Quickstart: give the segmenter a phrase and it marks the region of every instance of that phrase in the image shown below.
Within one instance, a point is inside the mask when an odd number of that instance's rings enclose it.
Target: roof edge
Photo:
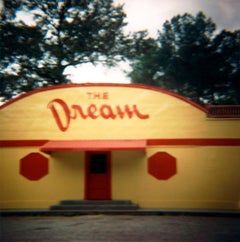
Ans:
[[[64,84],[56,85],[40,88],[21,94],[18,96],[8,101],[7,102],[0,106],[0,110],[26,97],[39,93],[56,89],[68,88],[83,87],[121,87],[132,88],[136,88],[154,91],[162,93],[179,99],[185,102],[206,113],[209,111],[207,109],[192,101],[183,96],[180,95],[176,93],[162,88],[148,85],[144,84],[134,84],[114,83],[83,83],[77,84],[71,83],[73,84]]]

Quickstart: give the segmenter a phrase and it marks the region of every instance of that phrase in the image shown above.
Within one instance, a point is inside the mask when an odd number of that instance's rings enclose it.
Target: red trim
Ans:
[[[119,150],[145,150],[147,144],[146,140],[73,140],[69,141],[63,140],[59,140],[57,141],[50,141],[43,145],[40,150],[47,153],[54,151],[81,151],[79,150],[88,151],[98,151]]]
[[[70,88],[75,88],[82,87],[80,88],[89,87],[117,87],[136,88],[148,90],[149,90],[161,93],[166,94],[179,99],[190,104],[195,107],[206,113],[207,113],[207,109],[199,105],[180,95],[176,93],[163,89],[157,87],[140,84],[126,84],[118,83],[120,84],[112,83],[88,83],[84,84],[72,84],[56,85],[38,89],[22,94],[15,98],[5,103],[1,106],[0,105],[0,110],[11,104],[24,98],[31,95],[42,92],[49,91],[57,89]]]
[[[71,147],[74,143],[83,142],[86,144],[88,143],[94,144],[94,142],[102,146],[102,150],[108,150],[114,147],[115,142],[115,148],[119,150],[134,149],[134,150],[138,149],[143,150],[145,146],[171,145],[175,145],[204,146],[240,146],[240,138],[195,138],[197,139],[191,138],[185,138],[173,139],[159,139],[137,140],[78,140],[71,140],[51,141],[55,143],[55,142],[67,144],[66,150],[70,150],[75,147]],[[38,146],[42,149],[45,148],[40,146],[43,146],[49,142],[49,140],[2,140],[0,143],[0,147],[29,147]],[[120,146],[121,142],[123,144],[124,142],[132,145],[135,143],[135,147],[131,146],[126,147]],[[92,150],[87,147],[83,147],[87,150]]]
[[[4,140],[0,141],[0,147],[27,147],[42,146],[47,142],[49,141],[47,140]]]
[[[240,138],[207,138],[193,139],[189,138],[191,139],[150,139],[147,141],[147,145],[152,146],[157,145],[155,146],[162,145],[180,145],[199,146],[240,146]]]
[[[207,117],[212,118],[240,118],[240,105],[207,105],[207,111],[208,109]]]

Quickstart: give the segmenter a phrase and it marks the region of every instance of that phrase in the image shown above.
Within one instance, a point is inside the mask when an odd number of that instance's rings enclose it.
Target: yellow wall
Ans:
[[[239,148],[233,147],[223,147],[219,149],[216,147],[149,147],[146,153],[142,151],[116,151],[111,153],[112,165],[112,199],[129,199],[138,204],[143,208],[197,208],[220,209],[239,209],[239,186],[240,182],[239,171],[240,167],[239,158]],[[68,199],[84,199],[84,188],[85,156],[84,152],[57,152],[49,156],[49,174],[37,181],[31,181],[19,174],[19,160],[27,154],[31,152],[36,152],[38,149],[28,148],[17,149],[15,148],[6,148],[1,150],[0,154],[3,158],[0,163],[0,169],[1,173],[0,180],[1,187],[0,208],[5,209],[15,208],[19,209],[28,208],[46,208],[57,203],[61,200]],[[159,180],[152,176],[147,171],[147,158],[159,151],[167,152],[177,158],[177,174],[167,180]]]
[[[189,208],[214,209],[239,209],[239,190],[240,180],[239,171],[240,167],[239,158],[239,148],[231,147],[218,149],[217,147],[157,147],[148,147],[146,156],[140,152],[114,152],[113,157],[113,199],[130,199],[138,204],[143,208],[181,208],[185,209]],[[167,180],[159,180],[152,176],[147,171],[147,158],[159,151],[167,152],[177,158],[177,174]]]
[[[129,199],[134,202],[139,203],[139,195],[141,191],[139,185],[140,180],[146,178],[145,164],[146,162],[146,156],[145,152],[141,151],[120,151],[116,152],[113,152],[112,157],[112,199]]]
[[[29,95],[10,104],[0,110],[0,140],[72,140],[117,139],[137,139],[218,138],[240,138],[240,119],[208,119],[205,112],[185,101],[160,91],[134,86],[105,86],[87,85],[64,88],[49,89]],[[141,151],[115,151],[111,153],[112,159],[112,199],[129,199],[137,203],[144,208],[189,208],[240,209],[240,178],[239,174],[240,166],[240,146],[175,146],[148,146],[145,153]],[[84,199],[85,173],[85,152],[81,151],[55,152],[50,155],[42,154],[49,158],[49,174],[38,181],[31,181],[19,174],[19,160],[30,153],[39,151],[40,147],[0,147],[0,208],[4,209],[15,208],[47,208],[63,199]],[[149,115],[149,119],[129,118],[104,119],[100,117],[96,119],[81,119],[71,120],[69,129],[63,132],[58,128],[50,110],[47,106],[53,98],[60,98],[66,101],[69,105],[76,104],[86,108],[91,104],[99,106],[103,104],[114,106],[119,105],[137,105],[141,113]],[[158,180],[149,174],[147,170],[147,159],[158,151],[167,152],[177,159],[177,174],[167,180]],[[90,98],[88,92],[95,93],[107,93],[107,99]]]
[[[116,139],[123,138],[127,139],[152,138],[190,138],[194,137],[199,138],[232,138],[240,136],[240,124],[239,120],[234,120],[214,121],[206,118],[206,113],[187,102],[159,91],[140,88],[126,88],[126,86],[98,86],[83,86],[79,87],[53,89],[36,93],[25,97],[0,110],[0,140],[7,140],[11,139],[15,140],[30,139],[90,139]],[[85,109],[91,104],[95,104],[99,107],[103,104],[111,105],[113,108],[117,105],[137,105],[140,111],[144,114],[149,114],[149,119],[129,118],[104,119],[100,117],[96,119],[81,119],[71,120],[70,125],[68,130],[64,132],[60,131],[56,124],[50,109],[47,107],[49,102],[56,98],[61,98],[70,106],[75,104],[80,105]],[[89,99],[88,92],[95,93],[108,93],[108,99]]]
[[[20,159],[32,152],[38,152],[38,149],[32,148],[5,148],[0,150],[0,155],[1,159],[0,166],[0,208],[4,209],[11,208],[47,208],[51,205],[55,204],[61,200],[68,199],[84,199],[84,174],[85,160],[83,152],[60,152],[54,153],[50,156],[46,155],[44,156],[49,157],[49,174],[37,181],[32,181],[27,179],[19,173]]]
[[[198,208],[221,209],[239,209],[239,204],[238,204],[240,192],[239,188],[240,182],[239,171],[240,167],[239,158],[239,147],[210,147],[163,147],[159,148],[155,147],[148,148],[148,157],[160,150],[168,153],[177,158],[177,174],[166,181],[160,181],[151,176],[147,176],[146,179],[141,180],[140,186],[146,191],[139,199],[143,207],[181,208]]]

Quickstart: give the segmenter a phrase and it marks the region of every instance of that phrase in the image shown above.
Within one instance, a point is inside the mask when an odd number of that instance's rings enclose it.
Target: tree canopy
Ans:
[[[158,31],[158,36],[156,40],[145,37],[143,43],[142,48],[136,48],[135,54],[135,58],[132,58],[132,70],[129,75],[134,83],[143,83],[157,86],[172,90],[201,104],[207,103],[214,104],[240,104],[240,31],[238,30],[233,32],[224,30],[216,34],[216,25],[211,19],[206,17],[201,11],[195,16],[188,14],[179,15],[164,23],[162,31]],[[149,48],[145,48],[147,44]]]
[[[124,21],[125,15],[123,11],[122,6],[113,4],[113,0],[85,0],[81,1],[71,0],[17,0],[13,1],[9,0],[4,0],[4,10],[0,25],[0,84],[1,96],[8,99],[17,94],[31,90],[38,87],[71,82],[63,71],[69,66],[75,66],[80,64],[89,62],[94,63],[102,62],[111,65],[123,58],[124,47],[128,41],[124,35],[122,30],[125,25]],[[31,24],[27,24],[23,21],[15,20],[20,11],[32,16],[33,20]]]
[[[219,31],[211,18],[207,18],[201,11],[195,16],[188,13],[176,16],[164,23],[156,38],[149,37],[147,30],[124,35],[123,28],[126,24],[124,20],[126,16],[121,5],[114,5],[113,0],[84,0],[80,1],[72,0],[4,0],[4,11],[1,16],[0,29],[0,96],[6,100],[11,98],[18,94],[40,87],[72,82],[64,73],[67,67],[80,65],[84,63],[104,63],[108,65],[112,65],[122,60],[129,60],[132,68],[128,75],[133,83],[140,83],[158,86],[178,93],[200,104],[240,104],[240,30],[232,31],[225,30]],[[20,12],[27,13],[32,19],[31,23],[22,22],[17,18]]]

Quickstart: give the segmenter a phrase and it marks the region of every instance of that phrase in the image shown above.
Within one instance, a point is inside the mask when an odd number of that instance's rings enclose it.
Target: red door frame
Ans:
[[[111,152],[109,151],[89,151],[85,153],[85,189],[84,187],[85,193],[85,199],[88,200],[111,200]],[[106,157],[107,167],[107,173],[104,174],[104,179],[107,185],[105,186],[104,187],[105,193],[104,197],[100,198],[91,198],[93,197],[92,193],[94,193],[94,191],[90,191],[89,185],[90,181],[90,177],[93,178],[90,173],[90,165],[91,155],[94,154],[105,154],[107,158]]]

